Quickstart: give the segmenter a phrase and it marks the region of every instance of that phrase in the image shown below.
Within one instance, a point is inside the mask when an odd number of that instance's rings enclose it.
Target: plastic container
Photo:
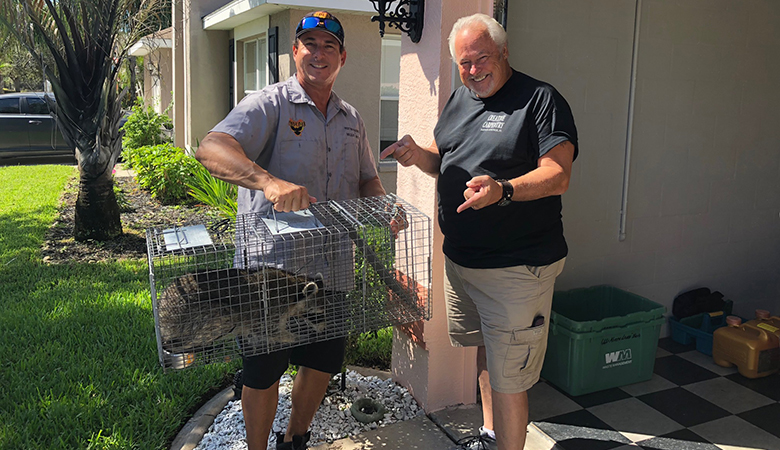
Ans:
[[[770,316],[768,311],[764,310],[756,310],[756,326],[774,334],[780,339],[780,317],[776,316]]]
[[[652,377],[658,339],[666,308],[646,298],[609,286],[597,286],[554,293],[547,350],[541,376],[571,395],[580,395],[648,380]]]
[[[748,378],[758,378],[768,376],[780,370],[780,318],[772,317],[756,319],[743,323],[730,316],[728,326],[715,330],[713,337],[713,361],[720,366],[727,367],[737,366],[739,373]],[[766,317],[763,313],[760,317]]]
[[[709,356],[712,356],[713,338],[713,333],[716,329],[726,326],[726,318],[731,312],[733,304],[732,300],[726,300],[723,311],[708,313],[702,313],[680,319],[673,316],[668,317],[671,330],[671,336],[674,341],[684,345],[688,345],[695,342],[697,351]]]

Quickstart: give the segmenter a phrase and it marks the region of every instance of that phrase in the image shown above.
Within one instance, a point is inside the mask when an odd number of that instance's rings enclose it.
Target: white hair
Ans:
[[[456,60],[455,49],[455,39],[458,33],[464,28],[477,27],[484,27],[497,47],[501,49],[507,45],[507,34],[503,27],[493,18],[485,14],[478,13],[470,16],[463,17],[457,20],[453,26],[450,34],[448,38],[450,54],[453,60]]]

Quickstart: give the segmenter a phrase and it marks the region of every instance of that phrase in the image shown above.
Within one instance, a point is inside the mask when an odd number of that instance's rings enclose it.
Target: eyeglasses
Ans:
[[[306,17],[301,21],[300,28],[302,30],[317,28],[321,22],[324,26],[324,28],[333,33],[337,34],[342,32],[342,28],[340,24],[334,20],[328,19],[323,19],[316,17]]]

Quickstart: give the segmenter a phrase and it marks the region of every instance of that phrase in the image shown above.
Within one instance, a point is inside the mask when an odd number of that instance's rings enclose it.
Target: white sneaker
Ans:
[[[460,450],[497,450],[497,441],[485,433],[481,433],[478,435],[468,436],[461,439],[456,442]]]

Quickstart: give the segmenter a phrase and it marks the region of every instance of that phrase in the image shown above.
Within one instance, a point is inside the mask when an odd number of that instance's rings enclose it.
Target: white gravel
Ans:
[[[330,442],[390,424],[413,418],[424,413],[406,389],[394,383],[391,379],[382,380],[374,376],[365,377],[353,371],[347,371],[346,391],[330,388],[312,423],[310,446],[326,442]],[[229,402],[213,423],[195,450],[246,450],[244,419],[240,400]],[[291,405],[290,395],[292,387],[292,377],[284,375],[280,382],[278,407],[267,449],[275,450],[275,441],[274,432],[282,432],[287,427]],[[386,409],[384,419],[372,424],[362,424],[353,417],[349,409],[353,402],[364,396],[383,403]],[[334,376],[332,386],[337,381],[340,388],[340,374]]]

